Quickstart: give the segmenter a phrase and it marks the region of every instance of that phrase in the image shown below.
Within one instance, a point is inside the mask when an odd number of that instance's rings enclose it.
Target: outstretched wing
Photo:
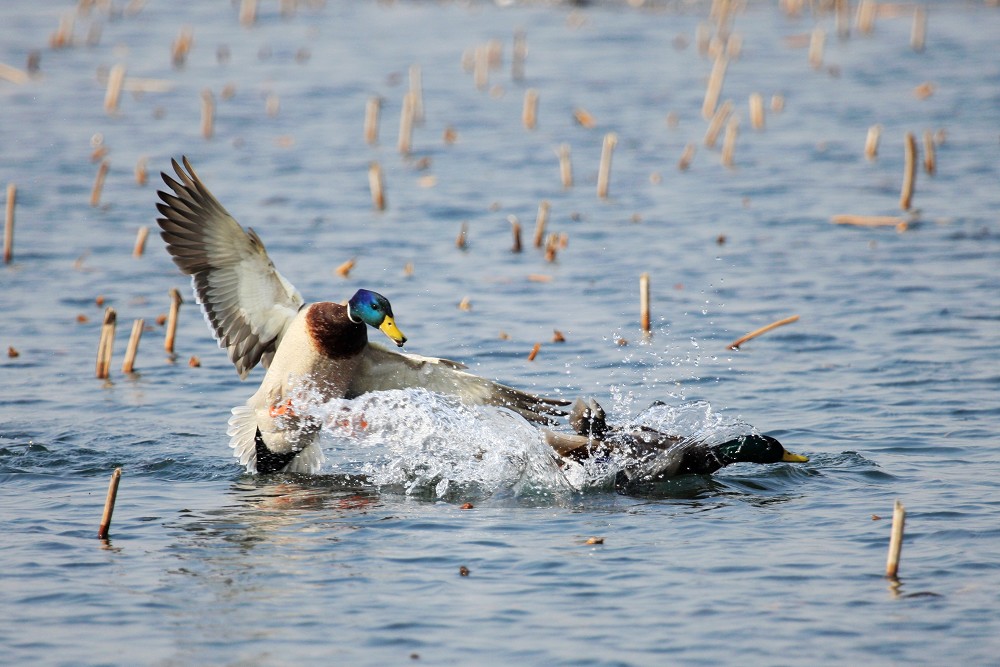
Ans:
[[[165,173],[160,174],[173,193],[160,191],[157,207],[163,217],[157,219],[168,251],[181,271],[191,276],[195,295],[220,346],[224,347],[242,379],[260,360],[267,367],[287,327],[303,303],[301,295],[274,267],[260,239],[252,229],[244,230],[224,208],[199,179],[185,156],[182,166],[172,159],[172,165],[180,182]]]
[[[568,405],[568,401],[539,397],[480,377],[463,370],[465,366],[459,363],[447,360],[397,352],[370,342],[366,348],[360,365],[348,390],[347,397],[351,398],[372,391],[412,388],[423,388],[433,392],[454,396],[467,404],[503,406],[518,412],[527,420],[538,423],[553,423],[553,417],[566,415],[561,406]]]

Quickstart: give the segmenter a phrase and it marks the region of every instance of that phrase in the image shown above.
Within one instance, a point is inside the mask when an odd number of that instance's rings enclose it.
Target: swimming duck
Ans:
[[[576,433],[568,434],[545,430],[545,438],[558,457],[566,461],[582,461],[593,456],[607,456],[617,453],[627,455],[628,459],[635,462],[619,472],[616,477],[616,488],[622,490],[639,483],[660,481],[687,474],[712,474],[723,467],[740,462],[756,463],[807,462],[809,458],[788,451],[773,437],[751,433],[713,446],[703,441],[665,433],[645,426],[633,429],[608,427],[604,409],[594,400],[585,401],[578,399],[570,412],[569,421]]]
[[[368,341],[367,325],[380,330],[400,348],[407,340],[397,326],[389,300],[377,293],[360,289],[345,305],[326,301],[306,303],[296,288],[277,271],[257,233],[238,224],[202,182],[186,158],[171,161],[177,179],[163,172],[161,177],[172,192],[158,191],[161,235],[178,268],[192,277],[193,290],[212,332],[243,380],[259,362],[267,370],[260,386],[244,405],[233,408],[227,432],[235,455],[249,472],[318,472],[324,457],[318,443],[321,423],[297,412],[292,396],[304,389],[323,402],[335,398],[351,398],[373,391],[424,387],[430,391],[454,396],[467,404],[504,406],[537,423],[550,423],[552,417],[566,415],[560,408],[569,402],[538,397],[466,372],[461,363],[394,351]]]

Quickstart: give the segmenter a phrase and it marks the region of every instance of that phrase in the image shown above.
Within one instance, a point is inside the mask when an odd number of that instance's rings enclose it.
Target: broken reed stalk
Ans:
[[[558,251],[560,247],[560,236],[554,232],[549,234],[545,243],[545,259],[549,262],[554,262],[556,259]]]
[[[458,234],[456,238],[455,244],[458,249],[464,250],[467,246],[468,224],[464,221],[461,226]]]
[[[119,467],[113,471],[110,481],[97,537],[102,540],[108,538],[109,531],[116,500],[122,469]]]
[[[404,94],[400,117],[400,121],[398,141],[397,149],[404,156],[410,153],[412,145],[412,132],[414,117],[414,99],[411,91]]]
[[[934,137],[931,130],[925,130],[923,135],[924,155],[923,163],[925,171],[928,175],[933,175],[936,170],[936,157]]]
[[[519,253],[522,251],[521,230],[521,226],[516,216],[510,215],[507,220],[510,222],[513,239],[512,252],[515,253]]]
[[[906,220],[897,216],[870,216],[847,214],[840,214],[831,217],[831,222],[835,224],[872,227],[878,227],[893,226],[899,231],[905,231],[909,225]]]
[[[534,361],[541,348],[541,343],[536,342],[528,356],[527,361]]]
[[[605,135],[602,147],[597,183],[597,194],[599,198],[604,199],[608,198],[612,157],[617,141],[617,136],[614,132],[610,132]]]
[[[757,93],[752,93],[749,97],[749,112],[751,121],[751,125],[754,130],[760,130],[764,129],[765,121],[765,116],[763,98],[761,94]]]
[[[139,186],[144,186],[147,182],[147,164],[148,158],[145,156],[141,156],[137,161],[134,170],[134,175],[136,182]]]
[[[569,144],[564,143],[559,146],[558,153],[560,168],[560,177],[563,188],[570,188],[573,184],[572,166],[570,156],[571,150]]]
[[[684,171],[688,169],[695,155],[696,147],[694,143],[688,143],[685,148],[678,162],[678,170]]]
[[[778,327],[792,323],[799,320],[799,315],[794,315],[789,317],[779,320],[746,334],[729,345],[727,349],[737,350],[744,343]]]
[[[523,30],[519,30],[514,33],[511,67],[511,78],[515,81],[521,81],[524,77],[524,65],[527,53],[527,47],[525,34]]]
[[[8,65],[4,63],[0,63],[0,79],[6,80],[15,84],[25,84],[30,78],[28,73],[15,67]]]
[[[143,255],[146,241],[149,233],[149,230],[147,226],[143,226],[138,229],[135,244],[133,250],[133,257],[138,258]]]
[[[364,134],[366,143],[370,145],[375,145],[378,141],[378,130],[381,105],[381,97],[375,96],[368,99],[365,111]]]
[[[534,247],[541,248],[544,240],[546,226],[550,209],[550,202],[543,200],[539,205],[536,217],[535,232],[534,230],[533,243]]]
[[[16,194],[17,189],[15,183],[8,183],[6,191],[5,220],[4,233],[3,256],[4,264],[10,264],[13,254],[13,237],[14,233]]]
[[[889,547],[887,558],[886,571],[886,577],[892,579],[896,579],[897,577],[904,533],[905,515],[905,509],[902,503],[897,499],[894,503],[893,517]]]
[[[125,357],[122,367],[122,372],[127,374],[133,372],[135,361],[144,324],[144,320],[140,318],[134,320],[132,329],[128,343]]]
[[[412,96],[413,110],[413,122],[420,126],[424,123],[424,105],[422,83],[422,75],[420,65],[416,64],[412,64],[409,69],[409,91]]]
[[[875,0],[861,0],[859,4],[856,16],[856,22],[858,30],[863,34],[869,34],[873,31],[877,8]]]
[[[916,139],[912,132],[907,132],[904,145],[905,159],[903,184],[901,189],[900,202],[900,206],[902,210],[910,210],[912,205],[912,200],[917,169],[917,152]]]
[[[735,145],[739,130],[739,116],[732,116],[727,123],[723,144],[721,158],[722,164],[728,168],[734,167],[734,155]]]
[[[242,0],[240,5],[239,16],[239,23],[245,27],[253,25],[256,21],[257,7],[257,0]]]
[[[183,303],[180,293],[176,288],[171,288],[169,292],[171,303],[168,316],[166,333],[165,337],[164,348],[168,354],[173,355],[178,317],[180,305]]]
[[[722,105],[718,107],[713,115],[705,134],[704,142],[707,148],[714,148],[719,134],[732,111],[733,105],[731,101],[726,100]]]
[[[371,195],[374,208],[378,210],[385,210],[386,206],[386,200],[384,190],[384,181],[382,169],[379,163],[376,161],[370,164],[368,174],[368,178]]]
[[[171,54],[172,58],[172,63],[175,68],[183,67],[193,42],[193,36],[191,26],[183,26],[180,31],[172,46]]]
[[[109,160],[103,160],[100,165],[98,170],[92,190],[90,200],[90,204],[93,208],[99,206],[103,187],[106,176],[110,166]]]
[[[107,307],[105,313],[104,320],[102,326],[95,372],[97,379],[107,379],[109,374],[116,324],[116,313],[113,307]]]
[[[644,335],[649,335],[651,330],[650,304],[649,291],[649,274],[645,272],[640,275],[640,299],[641,325]]]
[[[728,62],[726,58],[720,55],[714,62],[708,82],[702,108],[702,112],[703,118],[707,119],[711,118],[715,111],[721,92]]]
[[[536,89],[529,89],[525,91],[522,113],[522,123],[526,129],[535,129],[537,121],[538,93]]]
[[[206,88],[201,92],[201,131],[203,138],[209,139],[213,136],[214,130],[214,119],[215,107],[214,96],[210,89]]]
[[[109,72],[104,105],[105,112],[109,114],[114,114],[118,109],[120,97],[126,71],[124,65],[120,64],[115,64]]]
[[[912,29],[911,28],[910,47],[916,52],[923,52],[925,44],[927,17],[925,8],[922,6],[917,6],[914,11]]]
[[[823,62],[823,52],[826,34],[824,30],[820,27],[816,27],[811,33],[808,54],[808,61],[810,66],[814,69],[821,69]]]
[[[866,138],[864,151],[866,159],[872,161],[876,160],[881,131],[881,125],[876,124],[871,126],[868,130]]]

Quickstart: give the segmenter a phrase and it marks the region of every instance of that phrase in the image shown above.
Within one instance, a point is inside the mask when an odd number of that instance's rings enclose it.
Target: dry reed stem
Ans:
[[[366,143],[370,145],[374,145],[378,143],[379,120],[381,108],[381,98],[377,96],[370,97],[366,103],[364,129],[364,135]]]
[[[116,311],[110,306],[106,308],[101,331],[96,365],[95,374],[98,379],[108,379],[113,348],[116,324]]]
[[[647,271],[640,275],[640,304],[641,326],[645,335],[649,335],[651,328],[649,281],[649,275]]]
[[[418,125],[424,124],[424,103],[422,83],[422,74],[420,65],[416,64],[412,64],[409,69],[409,91],[412,95],[413,109],[413,122]]]
[[[15,67],[0,62],[0,79],[6,80],[15,84],[25,84],[29,79],[28,73]]]
[[[140,318],[134,320],[122,367],[122,372],[126,374],[133,372],[140,339],[141,337],[144,324],[144,320]]]
[[[511,68],[511,78],[515,81],[520,81],[524,79],[525,62],[527,54],[527,48],[526,37],[524,31],[519,30],[514,32]]]
[[[905,517],[905,508],[901,502],[897,499],[894,503],[893,517],[890,540],[887,558],[886,571],[886,577],[892,579],[896,579],[897,577],[904,533]]]
[[[6,190],[5,219],[3,251],[3,259],[5,264],[9,264],[13,256],[13,247],[15,216],[15,211],[17,187],[15,183],[8,183]]]
[[[726,100],[722,105],[717,108],[710,121],[704,139],[705,146],[713,149],[717,141],[718,136],[730,115],[734,106],[730,100]]]
[[[933,175],[936,171],[936,152],[934,138],[933,134],[931,130],[925,130],[923,135],[924,153],[924,158],[923,163],[925,171],[928,175]]]
[[[603,142],[598,174],[597,185],[597,196],[602,199],[607,199],[609,189],[612,157],[614,149],[617,143],[617,135],[612,132],[605,134]]]
[[[412,92],[408,92],[404,94],[400,117],[399,135],[397,148],[400,153],[405,156],[411,152],[412,144],[412,132],[414,116],[414,101]]]
[[[534,361],[539,352],[541,348],[541,342],[536,342],[533,347],[527,358],[528,361]]]
[[[190,26],[183,26],[180,31],[177,38],[173,41],[171,52],[172,63],[175,68],[180,68],[184,65],[193,42],[192,30]]]
[[[461,226],[458,234],[455,241],[455,244],[458,249],[462,250],[466,249],[467,245],[468,224],[464,221]]]
[[[776,328],[782,326],[795,322],[799,320],[799,315],[794,315],[789,317],[779,320],[753,331],[739,338],[729,345],[726,349],[737,350],[744,343]]]
[[[52,48],[57,49],[71,46],[74,28],[74,16],[73,12],[65,12],[60,19],[59,25],[56,31],[50,36],[49,43]]]
[[[123,64],[116,64],[111,69],[108,76],[108,80],[104,102],[104,108],[107,114],[113,114],[117,112],[126,70]]]
[[[881,130],[881,125],[876,124],[871,126],[868,130],[865,143],[864,153],[867,160],[874,161],[877,156]]]
[[[927,21],[926,9],[922,6],[917,6],[914,10],[910,41],[911,48],[916,52],[923,52],[925,45]]]
[[[555,329],[553,332],[552,343],[562,343],[566,342],[566,338],[562,331]]]
[[[831,222],[835,224],[870,227],[883,227],[890,226],[894,227],[899,231],[905,231],[908,227],[907,221],[903,218],[896,216],[871,216],[847,214],[831,215]]]
[[[536,221],[533,239],[533,246],[536,248],[541,248],[545,237],[545,231],[550,209],[550,202],[543,200],[539,205],[536,217]]]
[[[148,158],[145,156],[141,156],[137,161],[134,170],[134,175],[137,185],[142,186],[146,185],[148,177],[147,172],[147,166]]]
[[[557,257],[557,253],[560,246],[559,235],[553,232],[554,233],[549,234],[546,240],[545,247],[545,259],[549,262],[554,262]]]
[[[469,296],[464,296],[461,300],[457,306],[459,310],[466,312],[472,310],[472,305]]]
[[[167,322],[167,326],[164,345],[164,349],[168,354],[173,355],[180,304],[184,303],[180,293],[176,288],[171,288],[169,292],[171,302]]]
[[[734,153],[736,140],[739,132],[739,116],[732,116],[727,123],[724,137],[721,158],[722,164],[728,168],[734,168]]]
[[[351,271],[356,265],[356,258],[351,258],[340,265],[335,269],[335,273],[339,276],[343,278],[348,278]]]
[[[240,5],[239,16],[239,23],[245,27],[248,27],[254,24],[256,20],[257,10],[257,0],[242,0]]]
[[[720,56],[715,59],[708,82],[702,108],[702,115],[706,120],[712,117],[715,112],[722,89],[728,62],[725,57]]]
[[[861,0],[859,4],[856,16],[856,22],[859,32],[866,35],[871,33],[874,28],[874,23],[877,11],[877,6],[875,0]]]
[[[752,93],[749,97],[748,105],[752,128],[756,130],[760,130],[764,129],[765,121],[765,116],[763,98],[761,94],[757,93]]]
[[[92,190],[90,200],[90,204],[93,208],[99,206],[104,182],[110,166],[109,160],[103,160],[100,165],[98,170]]]
[[[368,179],[373,205],[376,210],[385,210],[386,206],[386,199],[384,189],[384,181],[382,169],[379,163],[376,161],[369,164]]]
[[[508,216],[508,221],[510,222],[513,239],[512,252],[515,253],[519,253],[522,251],[521,230],[521,226],[518,219],[513,215]]]
[[[900,198],[900,208],[903,210],[910,210],[914,191],[917,168],[917,150],[916,139],[912,132],[907,132],[905,137],[904,148],[905,158],[904,175]]]
[[[529,89],[525,91],[522,113],[522,123],[526,129],[535,129],[537,121],[538,93],[536,89]]]
[[[808,61],[810,66],[814,69],[821,69],[823,62],[823,52],[826,35],[825,31],[820,27],[816,27],[812,32],[810,36],[808,55]]]
[[[146,242],[149,232],[149,228],[146,226],[141,226],[138,230],[133,250],[133,257],[138,258],[143,255]]]
[[[688,143],[685,148],[678,162],[678,170],[684,171],[688,169],[694,157],[696,149],[696,145],[693,143]]]
[[[201,132],[204,139],[211,139],[214,133],[214,121],[215,105],[213,93],[210,89],[206,88],[201,92]]]
[[[838,37],[842,40],[847,39],[850,33],[850,4],[849,0],[835,0],[835,24]]]
[[[558,147],[558,154],[560,169],[560,177],[563,188],[570,188],[573,184],[573,179],[571,159],[571,149],[569,144],[563,143]]]
[[[108,538],[109,531],[116,500],[122,469],[118,466],[113,472],[110,480],[97,537],[103,540]]]

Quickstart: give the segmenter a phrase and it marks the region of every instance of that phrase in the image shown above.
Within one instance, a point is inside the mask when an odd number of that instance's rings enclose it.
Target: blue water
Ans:
[[[711,63],[694,45],[710,3],[664,3],[645,8],[445,3],[305,3],[290,17],[263,2],[255,25],[243,28],[231,2],[116,6],[76,17],[72,47],[51,50],[48,37],[76,4],[18,2],[0,8],[0,62],[23,69],[30,51],[40,52],[40,74],[22,85],[0,80],[0,185],[18,184],[13,264],[0,267],[0,352],[11,346],[20,356],[0,358],[0,646],[8,664],[627,664],[993,664],[1000,649],[1000,500],[1000,344],[1000,144],[999,12],[980,3],[929,3],[927,48],[912,52],[908,11],[881,14],[873,35],[837,39],[831,14],[789,19],[770,3],[755,3],[734,18],[743,51],[729,66],[723,93],[741,117],[733,170],[703,144],[702,98]],[[246,476],[229,453],[225,419],[255,388],[259,371],[243,384],[211,338],[186,285],[153,232],[141,259],[130,257],[136,231],[154,224],[158,172],[183,153],[240,223],[256,228],[277,265],[308,299],[344,299],[362,286],[387,294],[412,352],[461,360],[480,374],[554,397],[595,396],[616,421],[642,420],[655,399],[679,429],[712,435],[756,428],[811,458],[809,464],[742,465],[621,495],[595,469],[564,474],[548,460],[533,429],[503,413],[469,411],[420,392],[361,398],[316,409],[365,415],[371,431],[352,435],[332,427],[326,437],[328,468],[316,478]],[[908,231],[830,225],[832,214],[897,215],[905,133],[942,132],[935,175],[919,172]],[[426,122],[415,129],[412,156],[395,151],[399,108],[412,64],[421,66]],[[119,62],[130,76],[170,83],[169,92],[124,93],[117,114],[104,113],[101,73]],[[909,511],[898,588],[883,577],[892,505],[899,498]],[[120,320],[110,382],[93,378],[101,316],[111,304]],[[503,64],[478,91],[462,55],[493,38],[503,44]],[[549,230],[569,236],[553,263],[529,245],[541,200],[551,202]],[[184,293],[175,359],[166,359],[157,315],[166,313],[172,286]],[[110,541],[95,538],[111,470],[124,468]],[[609,201],[594,194],[602,139],[617,132]],[[822,70],[789,41],[818,25],[828,30]],[[147,322],[134,375],[119,371],[131,321]],[[645,341],[639,329],[639,274],[650,273],[654,334]],[[373,211],[366,178],[373,159],[385,169],[389,208]],[[98,208],[89,206],[98,138],[112,163]],[[362,135],[365,102],[383,96],[379,145],[367,146]],[[796,313],[801,319],[730,351],[726,345],[748,331]],[[520,29],[528,41],[524,82],[510,78],[512,39]],[[213,138],[200,135],[200,95],[207,87],[218,103]],[[195,42],[184,68],[172,67],[169,45],[189,25]],[[526,86],[540,92],[538,128],[523,129],[520,109]],[[570,143],[576,184],[561,188],[555,150]],[[768,108],[765,130],[750,128],[746,99],[761,92]],[[884,128],[877,161],[862,155],[867,128]],[[524,227],[525,252],[511,254],[510,214]],[[675,167],[688,142],[699,146],[689,171]],[[137,186],[132,167],[146,156],[150,182]],[[577,106],[597,118],[593,130],[572,121]],[[358,262],[346,280],[333,270],[351,257]],[[466,250],[454,247],[461,224],[469,226]],[[912,91],[929,80],[935,92],[921,100]],[[265,112],[268,94],[281,101],[277,115]],[[783,112],[769,111],[773,94],[784,96]]]

